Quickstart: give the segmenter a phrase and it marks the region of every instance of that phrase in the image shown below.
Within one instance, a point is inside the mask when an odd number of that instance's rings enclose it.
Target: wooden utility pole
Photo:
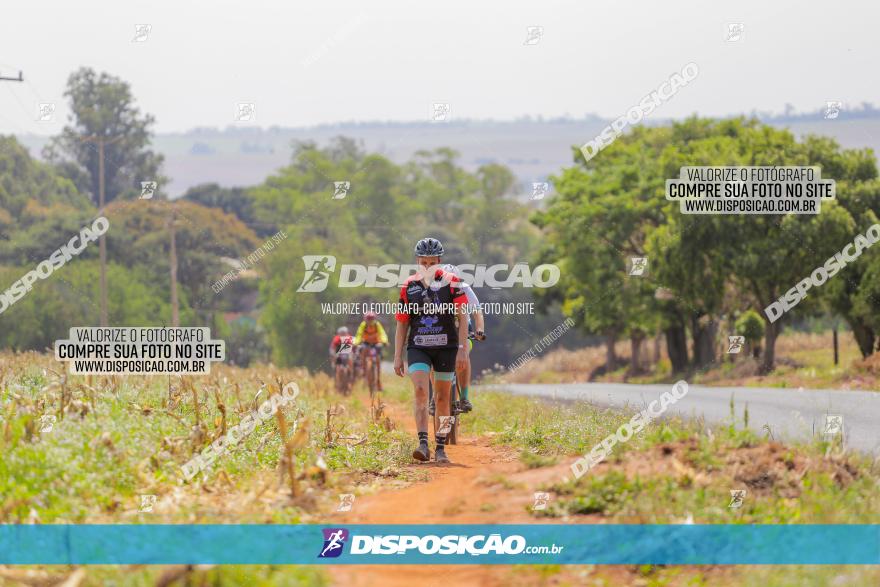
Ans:
[[[99,214],[103,215],[105,204],[105,168],[104,161],[105,145],[110,144],[122,138],[122,136],[118,136],[110,139],[104,136],[98,135],[92,135],[81,139],[85,142],[93,142],[97,144],[98,148],[98,152]],[[108,322],[107,286],[106,279],[106,245],[105,234],[99,236],[100,280],[100,322],[102,327],[108,327]]]
[[[100,274],[100,293],[101,297],[100,306],[100,320],[102,328],[109,326],[108,315],[107,289],[106,276],[106,241],[102,233],[99,240]],[[103,215],[105,203],[105,180],[104,157],[104,149],[105,143],[102,139],[98,141],[99,157],[99,213]]]
[[[179,327],[179,310],[177,284],[177,276],[178,262],[176,248],[176,236],[175,227],[176,207],[172,202],[171,207],[171,212],[168,224],[170,236],[170,272],[171,282],[170,287],[171,295],[172,327]]]
[[[836,367],[839,363],[839,355],[838,332],[838,325],[835,319],[833,326],[833,342],[834,360],[834,364]]]

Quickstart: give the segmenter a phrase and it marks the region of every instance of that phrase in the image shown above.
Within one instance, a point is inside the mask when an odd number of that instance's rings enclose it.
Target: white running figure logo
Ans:
[[[455,420],[455,416],[439,416],[440,426],[436,435],[444,437],[448,435],[451,431]]]
[[[330,534],[329,543],[326,548],[322,551],[321,556],[325,556],[329,552],[337,549],[342,548],[342,540],[343,530],[340,529],[335,532]]]

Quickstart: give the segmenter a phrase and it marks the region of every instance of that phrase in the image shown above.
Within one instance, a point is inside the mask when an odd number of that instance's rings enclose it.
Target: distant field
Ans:
[[[269,129],[230,128],[224,131],[210,129],[178,134],[157,134],[154,142],[157,150],[165,156],[165,174],[171,178],[169,192],[174,198],[196,184],[214,182],[226,186],[245,186],[260,183],[275,170],[289,163],[293,140],[311,140],[323,145],[334,137],[342,135],[361,140],[368,150],[382,153],[397,163],[408,161],[417,150],[450,147],[461,153],[461,164],[470,171],[491,161],[509,166],[521,182],[523,194],[532,181],[541,181],[572,163],[572,146],[583,144],[600,132],[609,121],[596,118],[574,120],[487,122],[352,124],[292,129]],[[871,147],[880,154],[880,118],[826,120],[818,118],[766,122],[781,127],[788,127],[798,136],[810,133],[832,136],[847,148]],[[18,137],[37,156],[48,138],[33,134]],[[653,124],[666,124],[668,120],[657,119]]]

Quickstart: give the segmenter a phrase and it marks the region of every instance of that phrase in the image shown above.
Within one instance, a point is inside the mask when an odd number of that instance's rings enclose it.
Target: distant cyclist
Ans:
[[[421,461],[431,460],[428,442],[428,387],[430,370],[434,369],[435,389],[438,416],[449,416],[449,395],[456,368],[464,368],[468,362],[467,321],[461,318],[456,327],[456,317],[462,314],[467,298],[463,291],[455,285],[461,280],[437,267],[444,252],[442,242],[430,237],[419,240],[414,251],[422,271],[406,279],[400,293],[395,339],[394,370],[398,376],[404,377],[404,365],[403,350],[406,345],[408,372],[413,384],[415,397],[415,415],[419,444],[412,457]],[[448,463],[449,459],[445,452],[446,435],[435,430],[435,460],[439,463]]]
[[[354,339],[350,335],[347,327],[343,326],[337,329],[337,333],[332,340],[329,349],[330,356],[335,358],[337,364],[350,360],[354,344]]]
[[[364,357],[368,347],[376,347],[378,358],[381,364],[382,351],[383,345],[388,345],[388,337],[382,325],[378,320],[376,312],[368,311],[363,315],[363,320],[359,326],[354,339],[354,345],[359,347],[359,355],[361,360],[361,364],[364,364]],[[381,374],[381,367],[379,371],[377,385],[379,391],[382,391]]]

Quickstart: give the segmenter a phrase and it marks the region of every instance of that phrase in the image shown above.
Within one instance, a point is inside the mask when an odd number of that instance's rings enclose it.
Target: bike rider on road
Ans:
[[[371,346],[376,348],[378,360],[381,366],[382,352],[383,345],[388,345],[388,337],[381,323],[377,319],[377,313],[369,311],[364,314],[363,320],[359,326],[354,339],[354,346],[364,345],[359,349],[359,355],[361,359],[361,365],[365,364],[364,359],[367,348]],[[381,374],[381,367],[378,371],[378,378],[377,385],[379,391],[382,391]]]
[[[404,377],[403,349],[406,344],[408,372],[413,383],[415,398],[415,415],[419,444],[412,457],[421,461],[431,460],[428,442],[428,386],[430,370],[433,366],[438,416],[449,417],[449,394],[456,369],[462,369],[468,364],[469,350],[467,344],[467,320],[461,319],[456,327],[456,317],[462,314],[468,298],[458,286],[459,278],[437,267],[444,250],[439,240],[428,237],[421,240],[415,245],[415,252],[421,271],[408,278],[401,289],[395,339],[394,370],[398,376]],[[435,460],[439,463],[449,463],[445,450],[446,434],[438,430],[435,434],[436,447]]]

